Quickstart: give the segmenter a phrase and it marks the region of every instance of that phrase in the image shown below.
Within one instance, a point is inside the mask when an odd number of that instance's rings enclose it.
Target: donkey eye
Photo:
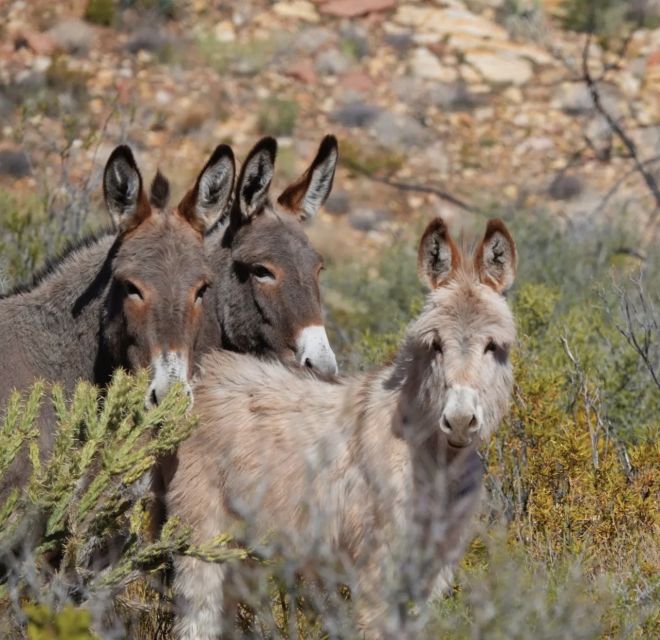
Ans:
[[[195,302],[197,303],[201,303],[209,287],[209,285],[207,284],[203,284],[197,291],[195,297]]]
[[[497,351],[497,347],[496,343],[492,340],[490,340],[486,346],[484,352],[485,353],[491,352],[495,352]]]
[[[135,300],[143,300],[144,298],[139,288],[130,281],[126,281],[123,283],[126,296]]]
[[[276,279],[274,274],[266,267],[262,265],[254,265],[251,270],[253,276],[258,280],[262,282],[274,281]]]

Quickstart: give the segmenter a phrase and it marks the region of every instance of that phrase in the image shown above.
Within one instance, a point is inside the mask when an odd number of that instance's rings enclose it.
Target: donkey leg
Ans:
[[[225,615],[223,599],[223,583],[226,571],[224,566],[188,557],[180,557],[175,560],[175,576],[173,585],[175,594],[176,618],[174,629],[174,637],[178,640],[216,640],[222,632]]]

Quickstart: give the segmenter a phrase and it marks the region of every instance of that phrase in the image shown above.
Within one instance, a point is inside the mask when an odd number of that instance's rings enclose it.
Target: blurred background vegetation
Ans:
[[[391,357],[407,323],[420,308],[425,296],[416,274],[416,242],[429,217],[441,213],[468,238],[478,237],[488,216],[501,216],[513,231],[520,253],[520,271],[510,298],[521,335],[514,356],[517,382],[511,416],[482,454],[487,470],[487,495],[477,534],[455,576],[453,592],[435,604],[424,637],[460,639],[651,638],[660,635],[658,517],[660,490],[660,254],[657,249],[657,206],[633,165],[635,159],[594,110],[579,72],[586,32],[594,37],[595,72],[607,107],[634,140],[643,166],[656,169],[658,120],[652,83],[660,54],[658,3],[653,0],[466,0],[457,4],[511,39],[503,61],[525,46],[548,44],[557,65],[536,62],[534,79],[472,77],[471,50],[454,52],[445,35],[427,45],[414,37],[425,28],[401,11],[408,6],[429,8],[430,3],[392,2],[388,13],[342,18],[321,12],[320,3],[244,2],[241,7],[172,0],[81,0],[60,6],[10,3],[0,31],[8,44],[0,55],[0,109],[4,138],[0,152],[0,294],[25,281],[69,243],[107,224],[100,200],[99,172],[112,145],[129,140],[151,170],[161,162],[181,192],[213,144],[231,141],[241,153],[262,133],[282,138],[277,180],[291,179],[306,163],[321,134],[332,129],[340,138],[342,162],[327,209],[308,231],[327,261],[322,280],[329,335],[345,372],[376,366]],[[109,637],[170,638],[170,595],[155,578],[177,551],[231,559],[223,539],[207,550],[191,549],[174,522],[157,541],[149,539],[145,502],[127,488],[146,471],[156,453],[170,451],[193,425],[182,420],[176,397],[154,416],[142,410],[142,380],[119,376],[104,401],[86,384],[68,401],[42,388],[8,408],[0,433],[1,465],[21,440],[33,438],[33,418],[40,395],[55,395],[60,409],[60,456],[35,474],[30,496],[0,505],[2,542],[16,535],[15,527],[38,515],[50,521],[49,534],[18,559],[19,577],[0,586],[0,637],[46,639]],[[103,572],[89,569],[92,547],[119,538],[124,550]],[[70,13],[95,32],[86,39],[52,33]],[[68,561],[55,577],[45,570],[48,542],[65,546]],[[297,630],[303,638],[323,638],[323,621],[305,620]],[[274,591],[273,608],[287,638],[280,599]],[[423,50],[459,74],[437,70]],[[464,207],[436,192],[448,185]],[[88,512],[92,502],[102,517],[100,529]],[[382,180],[417,185],[411,190],[390,187]],[[323,48],[295,49],[306,37]],[[136,455],[116,458],[140,441]],[[453,3],[435,2],[440,11]]]

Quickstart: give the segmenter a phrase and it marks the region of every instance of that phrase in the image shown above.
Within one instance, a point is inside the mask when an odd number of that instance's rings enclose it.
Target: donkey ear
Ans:
[[[517,259],[517,254],[514,241],[505,224],[500,219],[493,219],[488,222],[485,235],[475,254],[475,265],[481,282],[491,287],[499,293],[504,293],[511,287],[515,278]]]
[[[233,151],[229,146],[222,144],[216,148],[200,173],[193,188],[185,195],[178,207],[179,212],[196,228],[203,232],[211,228],[223,214],[232,193],[235,175],[235,163]]]
[[[130,148],[125,145],[120,145],[111,154],[104,169],[103,184],[104,198],[113,222],[120,232],[124,232],[136,226],[150,215],[151,209],[142,188],[142,178]]]
[[[429,223],[421,239],[418,252],[418,272],[420,279],[432,289],[438,288],[446,283],[460,264],[460,256],[457,248],[450,236],[445,222],[439,216]]]
[[[278,203],[298,216],[301,221],[313,217],[328,197],[332,188],[338,156],[338,144],[336,138],[331,135],[326,135],[321,143],[315,158],[305,173],[295,182],[285,189],[278,199]]]
[[[277,150],[277,141],[271,137],[264,137],[256,144],[250,152],[242,167],[236,189],[236,200],[232,214],[232,223],[236,225],[242,224],[254,216],[266,203],[274,172],[274,166]]]

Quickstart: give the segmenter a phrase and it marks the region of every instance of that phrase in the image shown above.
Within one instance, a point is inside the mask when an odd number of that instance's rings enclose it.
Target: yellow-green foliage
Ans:
[[[428,637],[457,639],[479,638],[647,638],[658,630],[660,551],[658,544],[658,507],[660,496],[660,393],[638,355],[622,335],[618,294],[612,282],[631,289],[630,268],[602,258],[609,242],[621,242],[621,238],[595,237],[579,242],[563,236],[549,224],[514,230],[521,255],[519,277],[510,299],[519,327],[519,341],[514,354],[516,384],[511,415],[486,449],[488,506],[483,525],[487,532],[493,520],[504,521],[505,535],[493,539],[483,533],[466,555],[457,579],[459,591],[438,605],[436,619],[428,626]],[[361,360],[381,361],[393,353],[404,326],[422,300],[414,269],[414,234],[409,239],[385,253],[377,267],[331,266],[326,281],[332,317],[348,340],[347,350],[359,350]],[[660,294],[660,270],[652,261],[646,268],[647,294],[656,302]]]
[[[57,613],[52,612],[45,604],[31,604],[24,607],[27,618],[27,634],[29,640],[93,640],[95,636],[90,631],[92,621],[90,613],[84,609],[67,606]]]
[[[48,588],[37,590],[28,575],[46,575],[52,559],[58,557],[59,590],[84,592],[89,604],[100,598],[104,609],[112,606],[111,594],[118,594],[133,581],[165,568],[174,553],[186,554],[216,562],[244,559],[248,554],[240,548],[231,548],[227,536],[219,536],[199,548],[188,544],[189,530],[173,520],[166,522],[158,539],[150,539],[148,516],[150,498],[147,491],[141,494],[131,486],[150,470],[158,458],[171,453],[195,426],[196,420],[188,410],[188,399],[182,389],[173,389],[157,408],[146,410],[143,403],[148,377],[145,371],[134,377],[118,370],[105,393],[85,381],[78,384],[71,398],[66,398],[61,388],[38,382],[28,395],[13,394],[0,425],[0,475],[7,469],[21,449],[27,446],[31,473],[27,485],[14,488],[0,505],[0,557],[9,567],[23,599],[22,612],[27,615],[30,638],[88,638],[89,622],[86,611],[64,607],[51,607]],[[37,419],[45,402],[52,402],[57,422],[52,454],[43,460],[37,448],[39,429]],[[10,614],[9,590],[0,583],[0,619]],[[107,567],[103,573],[94,572],[92,565],[99,562]],[[20,548],[26,559],[12,557]],[[117,557],[110,553],[114,546]]]
[[[658,541],[660,393],[646,365],[623,334],[619,288],[634,291],[630,267],[608,257],[609,242],[620,245],[622,234],[578,240],[563,236],[555,227],[538,222],[532,227],[514,228],[521,256],[517,283],[510,299],[519,327],[519,342],[513,354],[516,382],[511,414],[485,450],[487,501],[479,532],[458,569],[453,594],[435,604],[434,616],[418,637],[448,640],[483,640],[644,639],[659,636],[660,552]],[[62,550],[62,566],[89,597],[81,609],[72,609],[68,602],[52,605],[35,586],[21,582],[23,605],[33,637],[56,638],[65,625],[78,625],[84,639],[89,628],[84,611],[93,610],[94,595],[110,593],[110,607],[132,638],[170,637],[171,610],[145,578],[167,566],[174,552],[218,562],[242,561],[249,555],[223,535],[200,548],[189,546],[187,529],[169,521],[156,541],[146,537],[148,499],[138,499],[126,489],[150,467],[157,456],[172,450],[194,425],[176,394],[149,413],[142,407],[146,379],[119,373],[105,396],[83,382],[69,401],[59,391],[38,383],[28,396],[13,396],[0,429],[0,474],[25,442],[31,443],[33,476],[26,492],[14,492],[0,509],[0,548],[6,548],[36,513],[46,514],[46,534],[34,547],[34,565],[43,566],[45,552]],[[324,295],[330,312],[327,325],[345,371],[391,358],[408,322],[419,310],[424,298],[416,273],[416,229],[385,252],[375,264],[328,264]],[[294,626],[304,639],[323,638],[324,621],[305,609],[304,592],[288,584],[286,595],[273,588],[273,621],[280,637]],[[59,419],[54,457],[41,463],[35,451],[37,407],[51,396]],[[88,558],[108,540],[119,534],[123,550],[102,575],[90,571]],[[650,258],[645,266],[646,295],[656,304],[660,295],[660,266]],[[657,341],[648,356],[659,366]],[[291,623],[296,607],[301,614]]]
[[[87,6],[85,12],[85,19],[92,23],[105,26],[109,26],[112,25],[115,19],[115,11],[114,0],[88,0]]]
[[[262,104],[259,110],[258,117],[258,128],[260,132],[265,135],[280,136],[290,136],[293,132],[295,125],[298,112],[298,104],[292,100],[277,98],[267,98]]]

